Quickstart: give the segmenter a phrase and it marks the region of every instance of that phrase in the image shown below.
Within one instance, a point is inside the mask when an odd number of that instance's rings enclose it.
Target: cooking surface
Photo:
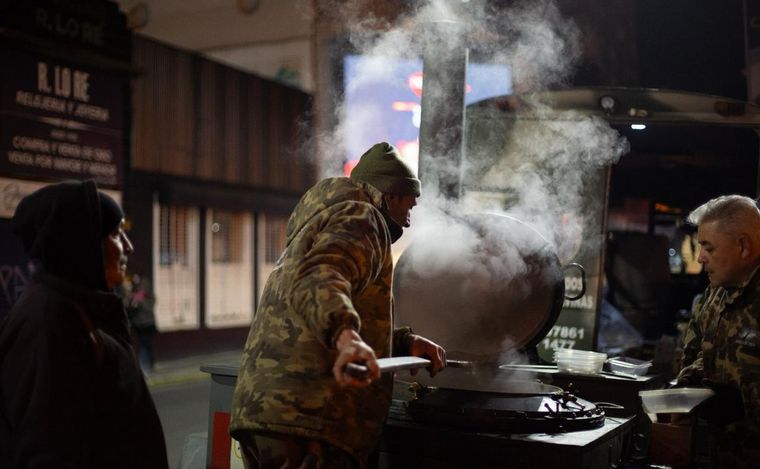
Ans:
[[[396,373],[396,397],[401,399],[406,398],[406,387],[409,381],[415,381],[431,387],[505,393],[540,394],[565,390],[590,402],[602,402],[615,404],[624,408],[605,407],[605,412],[612,416],[635,415],[641,407],[638,391],[650,389],[657,389],[663,386],[667,378],[665,374],[652,374],[634,378],[609,374],[586,375],[560,372],[555,366],[537,365],[503,365],[488,368],[481,366],[470,369],[457,368],[445,369],[433,378],[429,377],[427,372],[422,371],[412,378],[404,371]]]
[[[510,432],[500,432],[488,431],[475,428],[464,428],[419,422],[409,415],[406,408],[408,401],[403,399],[393,399],[386,427],[386,431],[398,428],[413,428],[423,432],[429,431],[430,438],[437,433],[443,434],[476,436],[495,441],[510,441],[539,442],[563,445],[577,446],[581,447],[592,444],[600,437],[622,425],[626,426],[635,424],[635,416],[624,417],[604,418],[601,427],[580,431],[553,433]]]
[[[635,417],[605,418],[600,427],[587,430],[558,433],[509,433],[491,432],[474,428],[465,428],[417,421],[407,412],[405,399],[394,399],[385,428],[381,447],[380,468],[405,467],[434,468],[438,469],[461,468],[475,469],[560,467],[564,469],[578,469],[592,467],[607,467],[623,458],[626,448],[630,448],[629,439],[635,427]]]
[[[539,432],[554,433],[594,428],[603,425],[604,412],[593,404],[570,394],[561,392],[533,395],[495,393],[446,389],[424,388],[415,393],[415,397],[406,402],[407,413],[415,420],[427,423],[434,423],[487,431],[512,432],[522,433],[529,432]]]
[[[482,392],[476,391],[472,392],[457,390],[438,389],[420,399],[408,403],[409,408],[422,404],[428,407],[441,409],[450,408],[462,415],[478,415],[483,414],[507,416],[511,414],[536,415],[551,417],[555,415],[566,415],[580,413],[586,408],[593,408],[593,404],[584,401],[567,403],[567,405],[549,395],[524,396]]]

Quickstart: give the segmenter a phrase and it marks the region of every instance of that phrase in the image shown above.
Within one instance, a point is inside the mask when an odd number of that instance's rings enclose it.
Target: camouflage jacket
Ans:
[[[760,269],[757,269],[745,284],[736,288],[708,287],[695,307],[684,339],[683,368],[679,374],[678,380],[682,383],[698,384],[704,379],[715,385],[736,389],[741,396],[747,425],[755,433],[760,427]]]
[[[400,346],[409,330],[400,330],[393,334],[391,289],[392,277],[391,237],[387,223],[381,211],[382,194],[372,186],[346,178],[330,178],[317,183],[300,200],[288,222],[286,247],[267,282],[247,340],[233,398],[230,430],[232,435],[241,430],[283,433],[321,440],[341,448],[363,462],[377,443],[391,400],[392,377],[388,375],[364,389],[344,389],[339,387],[332,376],[332,367],[337,354],[333,345],[337,334],[346,327],[355,328],[379,358],[390,356],[394,340]]]

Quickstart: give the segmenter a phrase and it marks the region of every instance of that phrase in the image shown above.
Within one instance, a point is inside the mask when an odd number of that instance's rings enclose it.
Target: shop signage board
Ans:
[[[4,70],[4,77],[0,84],[0,175],[34,179],[93,179],[103,186],[119,188],[122,178],[126,141],[124,135],[124,109],[128,88],[125,76],[107,72],[41,55],[25,53],[7,48],[0,48],[0,69]]]
[[[53,43],[87,49],[104,55],[130,61],[131,32],[127,27],[126,15],[119,11],[119,6],[116,2],[97,0],[78,0],[74,1],[58,0],[26,0],[11,2],[0,2],[0,26],[30,34],[37,38],[45,38]]]

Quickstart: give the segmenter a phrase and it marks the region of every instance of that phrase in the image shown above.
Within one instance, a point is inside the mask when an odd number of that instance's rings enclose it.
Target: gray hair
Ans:
[[[755,199],[740,195],[724,195],[710,200],[697,208],[690,213],[688,217],[688,222],[695,225],[718,220],[721,221],[724,229],[735,232],[742,228],[746,228],[749,223],[751,227],[757,227],[760,222],[760,213]]]

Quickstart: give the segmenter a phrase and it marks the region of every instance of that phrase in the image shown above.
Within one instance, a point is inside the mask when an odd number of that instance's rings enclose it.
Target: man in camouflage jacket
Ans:
[[[716,467],[760,467],[760,268],[760,214],[754,200],[743,196],[733,195],[719,197],[704,204],[690,214],[689,221],[699,226],[698,239],[701,247],[698,259],[709,277],[710,284],[695,307],[685,337],[682,369],[678,377],[678,384],[708,386],[714,388],[718,394],[704,405],[703,413],[711,424]]]
[[[247,340],[233,399],[230,432],[239,441],[247,467],[363,467],[378,441],[391,399],[392,375],[381,376],[375,358],[409,354],[432,358],[432,374],[445,367],[445,353],[442,348],[406,329],[393,330],[391,287],[392,269],[391,245],[410,222],[410,212],[420,193],[420,182],[391,145],[380,142],[363,155],[349,178],[328,178],[316,184],[300,200],[288,222],[286,247],[267,282]],[[371,373],[364,379],[351,378],[342,371],[348,362],[365,362]]]

